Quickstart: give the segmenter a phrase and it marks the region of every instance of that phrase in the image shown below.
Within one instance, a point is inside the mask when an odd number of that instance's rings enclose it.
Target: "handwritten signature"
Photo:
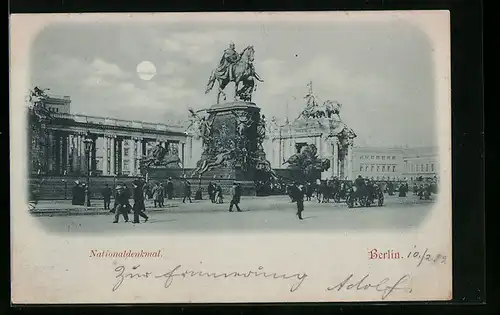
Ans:
[[[412,289],[408,287],[408,281],[410,280],[410,276],[407,274],[401,277],[395,282],[391,284],[391,280],[389,278],[385,278],[380,281],[372,281],[367,280],[370,276],[370,274],[367,274],[357,281],[355,279],[355,275],[351,273],[348,277],[338,284],[327,288],[327,291],[333,291],[335,290],[340,291],[344,289],[348,291],[352,290],[361,291],[371,290],[375,290],[382,293],[382,300],[384,300],[390,295],[396,291],[400,290],[404,290],[411,294]]]
[[[268,278],[274,280],[295,280],[295,282],[291,285],[290,292],[294,292],[299,289],[302,284],[308,276],[306,273],[285,274],[287,273],[280,274],[273,271],[272,273],[264,271],[264,267],[260,266],[255,270],[250,270],[243,272],[231,271],[233,272],[224,272],[220,273],[214,272],[197,271],[188,269],[182,270],[182,265],[178,265],[174,268],[162,274],[154,274],[150,271],[138,271],[140,265],[133,266],[132,271],[128,271],[125,266],[121,265],[114,269],[117,281],[114,285],[112,289],[113,292],[118,290],[122,285],[126,279],[162,279],[164,282],[164,288],[169,288],[172,284],[175,278],[185,279],[189,277],[208,278],[212,279],[227,278]]]

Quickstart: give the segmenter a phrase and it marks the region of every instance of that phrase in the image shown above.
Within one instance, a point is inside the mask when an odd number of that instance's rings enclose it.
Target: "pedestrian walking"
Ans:
[[[171,177],[169,177],[166,186],[166,191],[168,200],[172,200],[173,199],[174,189],[174,185]]]
[[[102,194],[104,201],[104,210],[110,210],[110,203],[112,192],[111,188],[107,185],[109,184],[105,184],[105,186],[103,190],[102,189]]]
[[[122,186],[118,185],[117,190],[115,202],[115,217],[113,223],[118,223],[120,214],[122,215],[125,221],[126,222],[130,221],[128,215],[130,206],[128,198],[129,196]]]
[[[186,179],[184,179],[183,186],[183,199],[182,201],[184,204],[187,198],[191,204],[192,203],[191,196],[191,186],[190,182]]]
[[[240,185],[235,182],[234,181],[231,191],[232,197],[229,208],[229,212],[233,212],[233,205],[235,206],[238,212],[241,212],[239,205],[241,197],[241,189]]]
[[[140,223],[139,218],[140,217],[145,218],[144,222],[147,222],[149,218],[144,212],[145,209],[144,196],[141,183],[138,179],[133,182],[133,195],[134,203],[133,208],[134,216],[133,223]]]
[[[298,216],[299,220],[303,220],[302,213],[304,210],[304,186],[299,184],[295,184],[293,189],[294,199],[297,205],[297,211],[296,215]]]
[[[160,200],[161,196],[161,188],[158,182],[157,182],[154,187],[153,190],[153,197],[154,207],[156,208],[159,206],[161,206]]]
[[[215,203],[215,188],[216,188],[214,184],[210,181],[208,185],[207,191],[209,196],[210,201],[213,203]]]
[[[217,183],[216,185],[215,192],[215,199],[217,204],[222,204],[223,202],[223,194],[221,185]]]
[[[163,184],[164,183],[160,183],[160,190],[159,203],[160,208],[162,208],[164,207],[164,203],[166,192],[166,190]]]

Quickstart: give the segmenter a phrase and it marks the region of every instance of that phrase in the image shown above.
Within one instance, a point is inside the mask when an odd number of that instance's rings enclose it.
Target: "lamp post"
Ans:
[[[67,182],[66,177],[67,173],[65,170],[63,174],[64,176],[64,178],[62,180],[64,184],[64,198],[66,201],[67,197]]]
[[[90,177],[91,171],[90,158],[93,141],[91,137],[89,132],[87,132],[87,133],[84,140],[83,140],[85,147],[85,151],[87,159],[87,175],[86,196],[86,203],[87,207],[91,207],[90,196]]]

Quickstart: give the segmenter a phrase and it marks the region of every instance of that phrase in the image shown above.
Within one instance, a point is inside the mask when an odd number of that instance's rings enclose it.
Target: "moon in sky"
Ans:
[[[156,68],[154,64],[152,62],[148,61],[142,61],[142,62],[138,64],[136,69],[139,77],[141,79],[147,81],[151,80],[156,74]]]

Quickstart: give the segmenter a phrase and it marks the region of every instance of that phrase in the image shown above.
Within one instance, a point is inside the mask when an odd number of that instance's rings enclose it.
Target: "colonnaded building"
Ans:
[[[139,161],[144,155],[148,155],[156,144],[160,143],[169,153],[178,155],[182,162],[181,168],[194,169],[202,153],[202,142],[198,131],[189,125],[188,121],[162,124],[84,115],[71,113],[71,100],[69,96],[50,95],[44,101],[44,105],[51,113],[51,120],[45,127],[44,138],[38,146],[41,153],[43,165],[38,168],[32,167],[32,172],[51,175],[82,175],[90,173],[94,176],[136,176],[140,174]],[[323,179],[330,178],[352,179],[360,175],[364,177],[382,180],[413,180],[420,176],[425,177],[437,176],[439,168],[439,161],[436,148],[380,147],[364,147],[354,146],[356,133],[343,122],[340,115],[342,105],[335,101],[327,101],[321,105],[317,103],[310,87],[305,108],[296,119],[279,124],[275,116],[266,122],[266,138],[263,144],[267,157],[273,169],[282,169],[287,167],[286,161],[293,155],[299,153],[302,147],[312,144],[316,145],[318,157],[329,159],[331,167],[321,175]],[[89,159],[87,158],[83,141],[89,138],[92,142]]]
[[[178,154],[185,167],[193,167],[197,157],[190,159],[193,155],[191,148],[187,146],[190,137],[182,124],[162,124],[84,115],[71,113],[71,100],[69,96],[62,96],[50,95],[42,103],[50,112],[51,119],[44,127],[43,137],[39,144],[34,144],[30,153],[37,151],[40,152],[42,165],[37,168],[33,164],[32,172],[53,175],[78,175],[87,174],[89,170],[93,176],[120,176],[127,175],[134,176],[139,174],[139,161],[144,155],[148,155],[154,146],[159,143],[171,153]],[[88,137],[92,141],[89,160],[86,155],[84,142]]]

